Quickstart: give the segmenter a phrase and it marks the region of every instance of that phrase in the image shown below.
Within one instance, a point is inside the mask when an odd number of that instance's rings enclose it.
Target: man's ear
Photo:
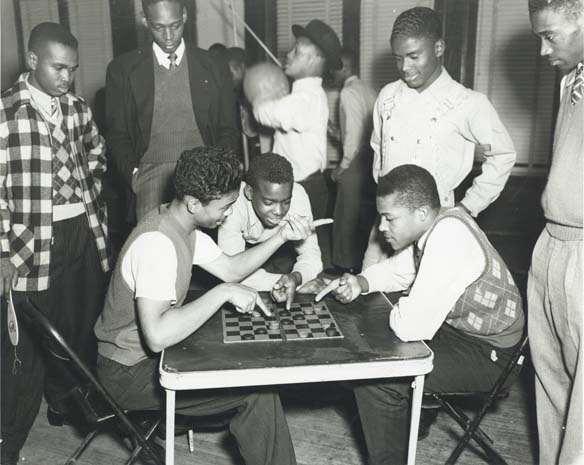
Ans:
[[[446,48],[445,42],[443,39],[439,39],[435,44],[435,53],[437,57],[442,57],[445,52],[445,48]]]
[[[202,205],[200,201],[195,197],[190,196],[186,196],[184,199],[185,204],[188,211],[192,214],[196,213],[200,206]]]
[[[421,206],[416,209],[416,214],[420,222],[426,222],[430,217],[430,211],[431,209],[427,206]]]
[[[141,16],[141,21],[142,25],[146,28],[148,28],[148,21],[146,17],[145,12],[142,11]]]
[[[249,185],[245,184],[243,192],[245,197],[248,201],[251,201],[253,196],[253,188]]]
[[[186,7],[183,6],[182,18],[184,24],[185,22],[186,24],[187,18],[187,11]]]
[[[38,57],[36,53],[33,51],[28,51],[26,57],[26,61],[27,65],[30,70],[35,70],[37,66],[38,61]]]

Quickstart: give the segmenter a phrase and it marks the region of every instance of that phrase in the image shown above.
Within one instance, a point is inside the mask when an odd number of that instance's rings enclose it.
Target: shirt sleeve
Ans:
[[[400,299],[390,314],[390,327],[402,341],[415,341],[432,339],[466,288],[480,277],[486,265],[484,253],[476,238],[462,221],[454,218],[447,218],[439,222],[428,237],[415,281],[408,296]]]
[[[176,302],[177,257],[176,252],[171,240],[161,232],[149,232],[138,237],[130,247],[124,257],[121,267],[122,277],[130,289],[134,289],[134,298],[146,298],[154,300]]]
[[[254,116],[259,123],[265,126],[281,130],[285,132],[293,131],[300,132],[308,131],[310,125],[313,120],[306,115],[313,115],[318,111],[316,107],[318,100],[311,97],[309,93],[296,91],[278,99],[262,102],[258,104],[254,107]]]
[[[343,157],[340,163],[341,167],[347,169],[354,158],[360,151],[364,133],[366,126],[365,115],[363,114],[358,95],[352,89],[342,89],[340,96],[339,115],[342,138]]]
[[[479,94],[475,110],[467,121],[467,129],[470,140],[484,148],[484,160],[481,167],[481,174],[474,179],[472,185],[467,191],[462,201],[464,205],[475,217],[498,197],[502,191],[516,161],[516,152],[512,140],[493,106],[484,95]]]
[[[210,236],[198,230],[195,233],[195,247],[193,259],[193,265],[198,265],[200,266],[212,262],[224,253],[213,240]]]
[[[369,285],[369,289],[368,293],[380,291],[383,292],[393,292],[406,290],[410,287],[415,277],[415,269],[413,257],[412,247],[410,246],[381,261],[370,266],[363,271],[360,275],[366,279]]]
[[[218,247],[228,255],[233,256],[246,250],[246,242],[243,236],[244,225],[246,221],[246,215],[240,201],[243,194],[239,194],[241,195],[234,205],[232,212],[218,229]]]
[[[381,120],[381,114],[380,107],[383,96],[383,90],[379,95],[375,103],[373,111],[373,130],[371,136],[370,144],[373,150],[373,157],[372,172],[374,180],[377,182],[378,177],[381,170],[381,159],[382,155],[381,150],[381,134],[383,122]]]
[[[321,255],[321,251],[319,246],[316,232],[313,232],[308,238],[302,241],[298,241],[295,245],[297,254],[296,262],[293,267],[293,271],[299,272],[302,276],[302,282],[303,284],[313,279],[322,271],[323,267]],[[297,214],[308,217],[309,221],[312,221],[313,217],[309,198],[304,188],[300,185],[295,185],[294,194],[295,207],[294,209]]]

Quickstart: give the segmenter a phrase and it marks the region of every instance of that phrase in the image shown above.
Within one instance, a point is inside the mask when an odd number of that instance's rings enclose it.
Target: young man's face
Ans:
[[[295,45],[288,53],[286,57],[285,70],[285,74],[293,79],[301,78],[306,76],[308,71],[313,67],[314,60],[318,59],[318,51],[315,45],[308,39],[304,37],[298,37],[296,40]]]
[[[187,17],[185,9],[181,7],[180,3],[173,1],[161,1],[150,6],[144,13],[145,17],[143,19],[144,24],[152,35],[154,41],[166,54],[170,54],[176,51],[181,42]]]
[[[425,231],[425,222],[422,220],[426,217],[420,209],[411,209],[400,204],[398,200],[398,194],[394,193],[388,196],[376,198],[377,209],[381,217],[379,231],[383,234],[385,241],[389,243],[395,251],[405,248],[415,242],[422,236]]]
[[[286,215],[290,208],[292,198],[293,182],[279,184],[270,182],[262,179],[257,179],[257,187],[245,186],[245,192],[246,198],[251,202],[256,214],[264,226],[269,229],[276,227]]]
[[[208,204],[197,203],[195,212],[197,225],[203,227],[213,229],[221,225],[232,212],[232,206],[238,198],[239,193],[239,189],[225,194],[218,199],[211,200]]]
[[[27,57],[28,66],[31,70],[30,79],[30,83],[35,87],[49,95],[54,97],[58,97],[68,92],[73,82],[75,73],[78,67],[78,50],[59,43],[53,42],[48,42],[36,51],[29,51]]]
[[[435,42],[428,38],[420,37],[397,36],[391,42],[392,53],[395,58],[398,71],[401,79],[405,82],[407,86],[421,92],[429,87],[437,78],[440,74],[441,70],[441,58],[444,52],[444,42],[441,40]]]
[[[564,73],[571,71],[578,63],[584,59],[584,12],[579,21],[567,17],[562,13],[548,8],[535,13],[530,16],[533,33],[539,37],[541,41],[540,52],[541,56],[546,57],[552,66],[556,66]]]

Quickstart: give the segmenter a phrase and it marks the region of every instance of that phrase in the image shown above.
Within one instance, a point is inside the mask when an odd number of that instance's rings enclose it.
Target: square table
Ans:
[[[325,301],[345,337],[341,339],[311,339],[283,342],[264,341],[228,344],[223,343],[221,310],[212,316],[206,323],[188,338],[163,352],[160,361],[160,384],[166,389],[166,465],[174,465],[175,395],[177,390],[187,390],[236,387],[401,377],[414,377],[411,421],[408,451],[408,465],[415,465],[417,438],[424,381],[424,376],[433,369],[433,352],[422,342],[402,342],[391,331],[388,324],[388,315],[391,308],[391,301],[397,301],[397,294],[387,296],[381,293],[373,293],[359,298],[350,304],[341,304],[329,297]],[[314,295],[296,295],[296,302],[313,302]],[[188,294],[187,302],[201,295],[201,291]]]

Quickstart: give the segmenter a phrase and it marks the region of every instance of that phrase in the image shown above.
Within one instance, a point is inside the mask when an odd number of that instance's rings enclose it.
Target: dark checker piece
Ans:
[[[254,339],[254,335],[250,333],[245,333],[247,334],[244,334],[240,337],[244,340],[250,340]]]
[[[266,334],[267,332],[267,331],[264,327],[260,327],[254,330],[255,334]]]

